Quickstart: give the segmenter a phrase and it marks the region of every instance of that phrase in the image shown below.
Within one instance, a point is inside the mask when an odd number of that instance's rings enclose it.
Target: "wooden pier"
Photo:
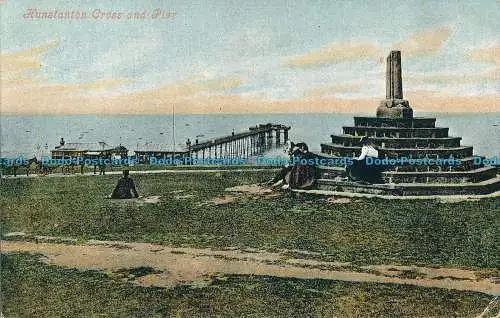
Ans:
[[[275,145],[280,145],[288,142],[288,132],[291,127],[286,125],[269,123],[267,124],[260,124],[249,128],[248,131],[236,133],[229,135],[215,138],[215,139],[191,142],[187,142],[185,147],[179,149],[149,150],[136,150],[135,153],[139,162],[144,163],[148,161],[150,157],[163,158],[182,158],[189,157],[197,159],[205,159],[212,158],[216,159],[227,158],[248,158],[254,155],[262,153],[270,149]]]

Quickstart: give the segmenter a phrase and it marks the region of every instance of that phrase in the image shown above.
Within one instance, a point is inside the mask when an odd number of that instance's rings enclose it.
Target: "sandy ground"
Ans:
[[[226,188],[225,191],[234,192],[244,193],[255,194],[268,194],[273,192],[273,190],[269,188],[261,186],[254,184],[250,185],[245,185],[235,186],[230,188]]]
[[[57,238],[41,237],[39,239],[47,242],[41,243],[21,241],[1,241],[1,249],[3,253],[27,252],[41,254],[41,258],[45,263],[70,268],[77,268],[83,270],[101,270],[111,273],[128,268],[151,267],[156,272],[139,277],[133,277],[132,281],[141,286],[173,287],[177,284],[189,284],[195,286],[204,286],[209,283],[213,277],[232,274],[278,276],[276,277],[315,278],[348,281],[407,284],[424,287],[432,287],[481,292],[494,295],[500,295],[500,284],[492,278],[482,279],[477,278],[474,271],[455,268],[434,268],[410,266],[384,265],[363,266],[355,271],[349,263],[324,262],[320,261],[290,258],[281,253],[275,253],[253,250],[219,250],[188,248],[176,248],[145,243],[130,243],[111,241],[89,241],[81,245],[58,243],[48,243]]]
[[[156,204],[161,202],[161,196],[152,196],[142,197],[142,196],[138,198],[125,199],[121,199],[115,200],[117,199],[110,199],[111,202],[119,206],[133,205],[142,206],[146,204]]]

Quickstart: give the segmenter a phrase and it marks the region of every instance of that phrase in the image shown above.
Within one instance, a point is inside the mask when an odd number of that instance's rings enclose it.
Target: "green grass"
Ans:
[[[208,203],[214,198],[228,193],[223,190],[231,186],[261,182],[272,176],[273,171],[134,175],[140,195],[161,195],[163,200],[160,204],[139,206],[130,202],[119,202],[102,198],[113,189],[119,176],[82,176],[59,178],[5,179],[0,186],[3,232],[22,231],[32,234],[111,240],[142,241],[163,244],[221,248],[228,247],[303,250],[318,252],[322,255],[309,255],[293,252],[302,257],[320,258],[324,260],[347,261],[357,264],[374,264],[381,263],[492,268],[500,268],[500,251],[498,241],[500,234],[500,218],[499,199],[444,204],[436,201],[390,201],[379,199],[358,199],[349,204],[329,204],[323,198],[306,195],[286,194],[271,198],[248,194],[237,195],[235,202],[219,205]],[[174,196],[192,194],[193,198],[177,199]],[[181,189],[184,193],[172,193]]]
[[[207,287],[197,288],[179,285],[171,289],[137,286],[118,278],[111,278],[102,272],[60,268],[40,263],[35,257],[22,254],[12,254],[1,257],[3,272],[2,287],[3,312],[6,317],[204,317],[211,316],[234,317],[248,316],[257,317],[438,317],[472,317],[480,313],[487,305],[491,297],[480,293],[462,292],[433,288],[422,288],[406,285],[345,282],[315,279],[287,279],[264,276],[213,276]]]
[[[261,165],[253,164],[235,165],[230,164],[220,165],[181,165],[147,164],[137,164],[133,166],[121,166],[115,165],[106,167],[105,172],[116,171],[121,171],[126,168],[132,171],[164,170],[212,170],[216,169],[225,170],[270,169],[279,169],[281,166],[273,165]],[[48,166],[52,174],[58,173],[59,174],[63,173],[76,175],[81,174],[81,166]],[[4,167],[0,167],[4,176],[12,176],[15,174],[19,176],[25,176],[28,169],[24,166],[17,167],[16,173],[14,173],[14,167],[10,166]],[[90,166],[86,165],[83,170],[84,173],[93,173],[94,171],[94,166]],[[34,175],[40,173],[40,171],[31,169],[29,174]],[[95,168],[95,173],[99,175],[99,168]]]

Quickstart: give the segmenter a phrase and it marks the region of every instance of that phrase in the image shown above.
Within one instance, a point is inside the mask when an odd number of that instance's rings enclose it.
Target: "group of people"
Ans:
[[[276,187],[280,186],[284,189],[292,188],[295,189],[308,189],[313,188],[318,177],[318,170],[316,166],[312,165],[310,159],[314,159],[314,155],[309,150],[307,144],[302,142],[295,144],[292,142],[288,142],[285,150],[289,157],[289,161],[272,180],[270,180],[267,184]],[[302,165],[301,162],[307,163]]]
[[[307,144],[302,142],[295,144],[289,141],[285,149],[289,158],[288,164],[285,165],[274,178],[266,184],[284,189],[310,189],[314,187],[319,176],[318,167],[310,163],[314,161],[315,155],[309,151]],[[380,154],[379,151],[370,139],[366,136],[361,138],[360,143],[362,147],[360,156],[354,159],[352,165],[346,167],[347,180],[362,183],[381,183],[381,169],[376,166],[373,167],[366,164],[367,158],[378,158]],[[134,181],[129,177],[129,170],[123,170],[123,176],[118,182],[112,193],[109,197],[113,199],[127,199],[135,197],[139,197]]]
[[[314,187],[319,175],[318,167],[308,164],[315,161],[313,160],[302,161],[301,159],[314,159],[315,155],[310,152],[306,143],[296,143],[290,142],[286,148],[290,159],[289,164],[285,165],[275,177],[266,184],[285,189],[310,189]],[[366,135],[360,139],[361,151],[361,155],[353,160],[353,164],[346,167],[346,177],[343,181],[350,181],[363,184],[382,183],[381,173],[382,171],[381,167],[367,165],[367,158],[378,158],[380,154],[379,151],[372,141]],[[301,164],[300,161],[309,163],[307,164]]]

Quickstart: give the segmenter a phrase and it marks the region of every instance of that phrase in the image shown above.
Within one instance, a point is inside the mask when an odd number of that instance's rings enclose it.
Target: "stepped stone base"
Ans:
[[[498,177],[498,167],[485,166],[480,159],[485,158],[473,155],[473,147],[460,145],[461,137],[449,137],[448,128],[435,126],[435,118],[426,118],[414,117],[406,101],[393,99],[394,103],[389,105],[384,103],[379,109],[390,109],[389,113],[384,113],[381,118],[377,112],[377,117],[354,117],[355,126],[343,126],[343,135],[331,135],[331,143],[321,143],[321,153],[317,156],[328,159],[359,156],[361,151],[360,139],[367,135],[378,148],[381,159],[396,159],[400,158],[430,160],[441,163],[436,165],[401,164],[385,166],[381,175],[384,183],[380,184],[366,184],[342,181],[345,176],[345,167],[320,167],[321,177],[317,184],[320,190],[388,195],[444,195],[467,194],[487,194],[500,191],[500,177]],[[404,112],[398,115],[398,107]]]
[[[408,196],[431,195],[477,195],[493,193],[500,190],[500,177],[497,176],[494,178],[479,182],[455,183],[416,183],[384,184],[362,184],[353,182],[328,179],[318,179],[318,189],[330,191],[361,193],[387,195]]]
[[[386,99],[382,101],[377,109],[376,117],[354,117],[354,126],[343,126],[343,135],[331,135],[331,143],[322,143],[320,157],[334,158],[343,157],[358,157],[361,151],[360,139],[367,136],[378,148],[378,156],[383,167],[374,167],[377,174],[381,173],[380,178],[373,178],[383,184],[364,184],[344,181],[345,169],[336,167],[321,167],[322,179],[318,180],[318,189],[331,191],[369,193],[387,195],[427,195],[486,194],[500,191],[500,179],[497,175],[497,167],[485,166],[481,159],[477,162],[472,146],[461,146],[461,137],[450,137],[448,128],[435,126],[436,118],[425,118],[413,117],[413,111],[409,103],[403,96],[401,52],[393,49],[387,57],[386,86]]]

